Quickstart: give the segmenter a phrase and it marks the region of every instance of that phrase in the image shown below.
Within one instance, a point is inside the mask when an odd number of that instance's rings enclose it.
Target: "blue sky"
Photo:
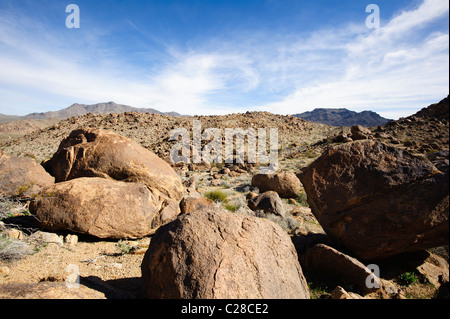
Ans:
[[[28,113],[62,109],[74,103],[91,104],[110,101],[137,107],[150,107],[163,111],[174,111],[184,114],[221,114],[251,111],[268,111],[281,114],[295,114],[321,107],[333,108],[342,107],[357,111],[373,110],[391,119],[411,115],[423,107],[439,101],[449,94],[449,5],[447,0],[341,0],[337,1],[311,0],[192,1],[46,0],[0,0],[0,113],[24,115]],[[76,3],[80,9],[80,29],[66,28],[66,5]],[[366,6],[372,3],[380,7],[380,29],[366,28]]]

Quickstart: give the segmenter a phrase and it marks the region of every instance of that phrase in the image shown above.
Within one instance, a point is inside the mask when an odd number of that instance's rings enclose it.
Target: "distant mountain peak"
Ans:
[[[368,111],[357,112],[349,110],[345,108],[317,108],[312,111],[292,115],[308,121],[313,122],[335,126],[347,126],[360,125],[368,127],[372,127],[386,124],[390,119],[383,118],[375,112],[367,110]]]
[[[26,119],[33,119],[37,120],[46,119],[64,119],[69,118],[75,116],[79,116],[84,115],[88,113],[101,114],[115,113],[132,112],[145,113],[160,114],[164,114],[172,116],[180,116],[180,114],[173,112],[169,112],[165,113],[151,108],[138,108],[126,105],[118,104],[112,101],[89,105],[77,103],[75,103],[68,107],[58,111],[51,111],[43,113],[33,113],[26,115],[21,118]]]

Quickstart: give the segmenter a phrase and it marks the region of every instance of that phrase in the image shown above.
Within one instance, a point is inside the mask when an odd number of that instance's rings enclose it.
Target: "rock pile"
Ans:
[[[42,228],[52,230],[68,230],[91,235],[101,238],[138,238],[148,235],[159,226],[172,220],[179,214],[179,206],[184,190],[180,179],[170,166],[154,154],[130,139],[111,132],[89,129],[77,129],[61,142],[58,150],[50,160],[44,163],[44,167],[55,177],[57,183],[41,192],[38,197],[30,206],[30,210],[40,221]]]
[[[45,169],[56,178],[56,183],[80,177],[98,177],[127,182],[141,182],[149,188],[156,189],[168,198],[179,201],[183,194],[183,187],[180,179],[173,169],[156,155],[130,139],[112,132],[94,129],[81,129],[71,132],[69,136],[62,141],[57,151],[50,160],[44,163]]]

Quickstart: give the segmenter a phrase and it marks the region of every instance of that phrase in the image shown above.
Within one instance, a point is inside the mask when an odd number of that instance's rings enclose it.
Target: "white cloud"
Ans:
[[[299,113],[315,107],[345,107],[360,111],[365,109],[378,110],[380,114],[393,118],[409,115],[427,105],[421,104],[430,100],[436,102],[435,98],[443,98],[448,94],[449,78],[449,34],[435,33],[419,41],[413,39],[418,29],[423,28],[431,21],[448,13],[448,2],[437,0],[426,0],[420,7],[415,10],[403,12],[389,22],[386,26],[371,32],[366,32],[353,40],[347,43],[348,58],[338,59],[335,63],[340,63],[346,74],[336,81],[321,82],[315,85],[306,85],[296,90],[280,101],[267,105],[265,109],[275,109],[281,113]]]
[[[186,52],[172,46],[164,45],[162,64],[153,65],[124,60],[113,49],[102,46],[106,31],[80,33],[76,45],[85,49],[72,51],[71,43],[63,32],[58,33],[37,21],[24,21],[0,13],[0,82],[4,95],[0,103],[0,114],[10,105],[48,110],[50,100],[57,109],[75,102],[96,103],[109,100],[138,107],[151,107],[164,111],[175,111],[185,114],[219,114],[243,111],[250,105],[260,105],[256,109],[285,114],[298,113],[318,107],[345,107],[357,110],[371,109],[391,118],[408,115],[426,105],[424,101],[435,101],[448,95],[449,75],[449,34],[440,32],[427,34],[426,25],[448,13],[448,1],[426,0],[416,9],[402,12],[377,30],[369,30],[363,25],[350,25],[314,31],[307,36],[293,34],[241,33],[193,44],[191,50]],[[147,61],[152,61],[152,52],[138,52]],[[37,32],[30,33],[24,24],[35,26]],[[136,30],[141,29],[128,19],[126,23]],[[30,94],[34,94],[38,99],[33,103]],[[417,36],[423,30],[425,35]]]

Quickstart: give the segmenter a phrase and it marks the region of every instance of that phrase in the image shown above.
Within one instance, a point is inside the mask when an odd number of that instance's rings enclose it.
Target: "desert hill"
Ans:
[[[414,115],[412,116],[419,117],[431,117],[435,118],[439,120],[449,120],[449,96],[448,96],[442,100],[438,103],[433,104],[421,110]]]
[[[249,112],[242,114],[236,114],[217,116],[176,117],[165,115],[148,113],[126,112],[124,113],[98,114],[89,113],[85,115],[68,118],[42,130],[33,132],[15,140],[4,143],[0,148],[6,152],[19,156],[28,155],[41,161],[50,157],[57,149],[60,141],[72,131],[81,127],[86,127],[109,130],[133,139],[148,149],[154,152],[161,157],[167,158],[174,142],[169,140],[170,131],[176,128],[185,128],[192,131],[193,119],[201,120],[202,129],[209,128],[255,128],[278,128],[279,146],[282,155],[300,149],[306,149],[311,145],[336,134],[338,129],[327,125],[308,122],[297,117],[277,115],[266,112]]]
[[[293,115],[294,116],[313,122],[325,124],[333,126],[347,126],[360,125],[368,127],[372,127],[385,124],[391,120],[382,117],[378,114],[374,112],[370,111],[357,112],[353,111],[343,108],[335,109],[321,108],[317,108],[312,111],[302,113]]]

